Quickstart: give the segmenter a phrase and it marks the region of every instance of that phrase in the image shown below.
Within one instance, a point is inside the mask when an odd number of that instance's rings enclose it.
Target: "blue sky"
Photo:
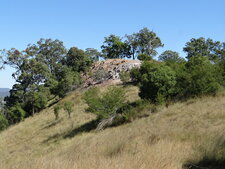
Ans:
[[[126,34],[131,34],[138,31],[143,27],[147,27],[155,32],[161,39],[165,45],[164,48],[158,50],[159,54],[168,49],[179,52],[182,56],[186,55],[181,51],[186,42],[193,38],[204,37],[225,42],[225,0],[132,0],[0,0],[0,49],[9,49],[13,47],[22,50],[30,43],[35,43],[41,38],[49,38],[62,40],[67,48],[74,46],[84,49],[90,47],[99,49],[105,37],[111,34],[115,34],[122,37]],[[11,77],[13,70],[7,67],[6,69],[0,72],[0,87],[12,87],[14,81]]]

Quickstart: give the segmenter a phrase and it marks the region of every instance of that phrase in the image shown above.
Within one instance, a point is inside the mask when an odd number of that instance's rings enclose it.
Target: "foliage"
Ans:
[[[72,71],[72,69],[66,66],[63,66],[58,70],[57,77],[58,80],[54,87],[52,93],[59,96],[60,97],[64,97],[67,93],[73,89],[74,89],[78,88],[81,84],[82,83],[81,78],[79,73],[77,72]]]
[[[5,115],[7,119],[9,124],[14,124],[19,122],[23,120],[24,120],[24,119],[26,115],[26,111],[23,109],[21,104],[17,103],[16,105],[11,107],[6,110],[6,114]]]
[[[48,68],[51,74],[56,75],[56,70],[59,64],[65,56],[66,54],[66,50],[64,46],[62,41],[49,39],[40,39],[36,44],[30,45],[26,48],[24,52],[25,52],[28,57],[34,57],[38,60],[37,61],[47,65]]]
[[[119,111],[122,115],[122,118],[124,118],[124,121],[127,122],[133,121],[133,120],[144,116],[148,116],[151,113],[155,112],[156,106],[152,104],[151,104],[146,100],[141,99],[131,103],[128,103],[121,107]]]
[[[131,69],[130,72],[130,76],[131,80],[134,84],[138,84],[140,81],[141,75],[139,71],[139,70],[140,69],[135,67]]]
[[[99,118],[108,118],[117,113],[119,109],[125,102],[125,92],[122,88],[114,87],[110,87],[104,93],[100,93],[99,89],[97,88],[92,88],[85,92],[84,100],[85,100],[89,107],[88,110],[89,111],[97,115],[98,115]]]
[[[76,47],[71,47],[68,52],[66,56],[63,61],[63,64],[69,66],[67,67],[71,67],[73,71],[78,72],[83,72],[87,71],[87,69],[91,66],[92,62],[92,59],[89,57],[87,55],[83,50],[79,49]]]
[[[71,116],[72,111],[73,113],[73,103],[69,101],[65,101],[67,102],[64,102],[63,108],[68,114],[69,119]]]
[[[159,47],[163,47],[164,46],[160,39],[154,32],[149,30],[149,29],[145,27],[146,28],[141,29],[138,33],[134,33],[131,35],[126,35],[127,40],[126,41],[127,45],[128,43],[130,47],[130,52],[133,57],[133,59],[137,58],[135,57],[141,54],[145,54],[145,56],[149,56],[151,60],[151,58],[157,55],[157,51],[155,50]]]
[[[59,118],[59,112],[61,108],[61,106],[60,105],[56,105],[55,107],[54,105],[54,110],[55,120],[58,120]]]
[[[141,65],[140,70],[140,75],[141,73],[140,82],[140,92],[139,94],[142,99],[148,99],[153,102],[156,103],[161,103],[168,99],[174,92],[173,90],[176,83],[176,81],[175,72],[169,67],[163,64],[151,62],[145,62]]]
[[[160,55],[158,59],[160,60],[158,61],[163,61],[169,63],[180,63],[186,61],[182,58],[181,58],[177,52],[169,50],[164,51],[161,55]]]
[[[189,43],[188,41],[183,49],[186,53],[187,51],[187,57],[188,59],[194,56],[200,55],[205,56],[207,56],[209,60],[215,62],[216,64],[219,60],[224,59],[224,48],[223,44],[218,41],[213,41],[213,40],[209,38],[206,40],[205,38],[201,37],[197,39],[193,38],[192,38]]]
[[[128,83],[130,80],[130,72],[128,71],[122,71],[119,73],[120,79],[123,83],[124,84]]]
[[[109,77],[109,73],[108,72],[103,69],[105,68],[102,68],[98,69],[98,70],[94,72],[93,76],[94,80],[98,82],[99,83],[103,82],[103,81]]]
[[[8,121],[2,112],[1,110],[0,113],[0,131],[5,129],[5,127],[6,129],[8,125]]]
[[[115,35],[110,35],[109,37],[105,37],[105,42],[104,40],[102,47],[101,45],[103,55],[104,57],[109,59],[116,58],[123,58],[129,56],[129,45],[126,43],[122,42],[121,38]]]
[[[85,54],[90,58],[92,59],[90,60],[97,61],[98,61],[102,55],[97,49],[92,48],[88,48],[85,50]]]
[[[10,92],[10,96],[5,99],[7,108],[9,112],[9,116],[6,117],[12,118],[12,120],[8,119],[11,122],[18,122],[19,118],[21,120],[24,118],[22,114],[23,114],[18,107],[18,103],[21,109],[26,112],[26,118],[41,110],[45,107],[49,100],[50,100],[55,96],[64,97],[66,93],[73,89],[78,87],[81,83],[81,79],[78,72],[74,72],[71,68],[64,64],[64,60],[67,52],[62,42],[58,40],[46,39],[40,39],[37,43],[32,45],[28,45],[26,49],[21,51],[13,48],[6,52],[6,59],[5,63],[9,65],[15,69],[15,73],[12,74],[17,83],[15,84]],[[78,67],[78,71],[84,70],[85,66],[80,64]]]
[[[146,54],[142,54],[144,53],[140,54],[139,54],[137,58],[140,60],[144,61],[148,61],[152,60],[152,57],[150,55]]]
[[[215,94],[218,90],[220,86],[217,79],[218,73],[217,71],[216,73],[215,65],[214,65],[209,61],[207,57],[203,56],[197,56],[190,58],[186,65],[185,64],[186,72],[182,80],[183,86],[184,89],[185,87],[185,96],[197,96],[207,94]]]

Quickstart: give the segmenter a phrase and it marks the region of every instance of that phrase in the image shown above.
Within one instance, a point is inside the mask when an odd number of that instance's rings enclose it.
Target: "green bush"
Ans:
[[[15,106],[13,106],[6,110],[6,117],[9,123],[10,124],[14,124],[19,122],[23,120],[24,120],[24,119],[26,116],[26,112],[18,102]]]
[[[148,116],[151,113],[155,112],[156,108],[156,106],[152,104],[145,100],[137,100],[137,101],[130,103],[125,104],[119,111],[120,112],[122,116],[120,117],[124,118],[124,121],[128,121],[128,122],[132,121],[137,118]]]
[[[61,106],[57,105],[54,107],[54,110],[55,120],[58,120],[59,118],[59,112],[61,108]]]
[[[210,62],[207,57],[201,56],[197,56],[195,57],[191,57],[185,66],[185,71],[186,71],[183,75],[182,82],[178,82],[184,84],[180,87],[185,89],[185,97],[205,95],[206,94],[215,94],[218,90],[220,86],[217,76],[218,76],[215,65]]]
[[[136,84],[138,84],[140,81],[141,75],[139,71],[139,68],[135,68],[135,67],[131,69],[130,72],[130,77],[132,82]]]
[[[109,73],[102,68],[100,69],[99,69],[95,72],[94,73],[93,77],[95,81],[99,82],[97,83],[101,83],[105,80],[106,80],[109,75]]]
[[[120,79],[123,83],[124,84],[128,83],[130,80],[130,75],[129,71],[121,71],[119,75],[120,77]]]
[[[124,105],[125,101],[125,91],[121,88],[115,87],[111,87],[101,94],[98,88],[92,88],[85,92],[84,99],[88,105],[89,107],[87,110],[99,116],[97,117],[101,119],[105,118],[109,118],[111,116],[115,115],[122,106]]]
[[[8,122],[6,118],[2,113],[1,111],[0,113],[0,131],[5,129],[6,127],[7,129],[8,123]]]
[[[68,114],[69,119],[71,116],[71,114],[73,110],[73,103],[69,101],[65,101],[67,102],[64,102],[64,106],[63,107],[64,109]]]
[[[138,57],[138,59],[144,61],[148,61],[152,60],[152,56],[151,56],[147,54],[139,54]]]
[[[176,76],[174,71],[169,67],[164,64],[160,63],[148,62],[144,62],[141,66],[139,71],[140,75],[140,92],[139,94],[142,99],[146,99],[151,101],[154,103],[161,103],[165,101],[169,98],[174,94],[174,88],[176,84]]]

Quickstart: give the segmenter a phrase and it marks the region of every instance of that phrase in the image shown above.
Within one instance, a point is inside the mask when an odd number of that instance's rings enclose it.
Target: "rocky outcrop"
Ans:
[[[133,68],[139,68],[141,64],[142,63],[138,60],[133,60],[115,59],[107,59],[109,60],[95,62],[92,66],[89,72],[83,75],[85,83],[84,86],[86,87],[91,85],[95,85],[97,84],[110,82],[111,83],[120,82],[120,75],[119,77],[120,72],[125,71],[129,71]]]

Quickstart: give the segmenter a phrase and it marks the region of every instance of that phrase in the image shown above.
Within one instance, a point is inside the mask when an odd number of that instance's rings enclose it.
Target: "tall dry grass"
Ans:
[[[95,116],[85,111],[86,106],[82,99],[82,91],[69,94],[62,102],[67,100],[74,101],[74,111],[70,120],[65,112],[60,112],[60,119],[55,121],[53,109],[49,108],[34,116],[0,133],[0,168],[5,169],[104,169],[180,169],[186,164],[198,164],[208,158],[217,157],[215,158],[222,161],[223,150],[219,151],[216,142],[222,147],[225,136],[224,132],[225,128],[225,96],[222,94],[215,97],[206,97],[199,99],[193,99],[186,102],[176,103],[166,108],[162,107],[157,113],[152,114],[148,117],[142,118],[123,125],[106,129],[104,131],[98,132],[91,130],[94,123]],[[138,91],[136,87],[130,86],[125,88],[128,92],[128,96],[131,101],[138,99]]]

